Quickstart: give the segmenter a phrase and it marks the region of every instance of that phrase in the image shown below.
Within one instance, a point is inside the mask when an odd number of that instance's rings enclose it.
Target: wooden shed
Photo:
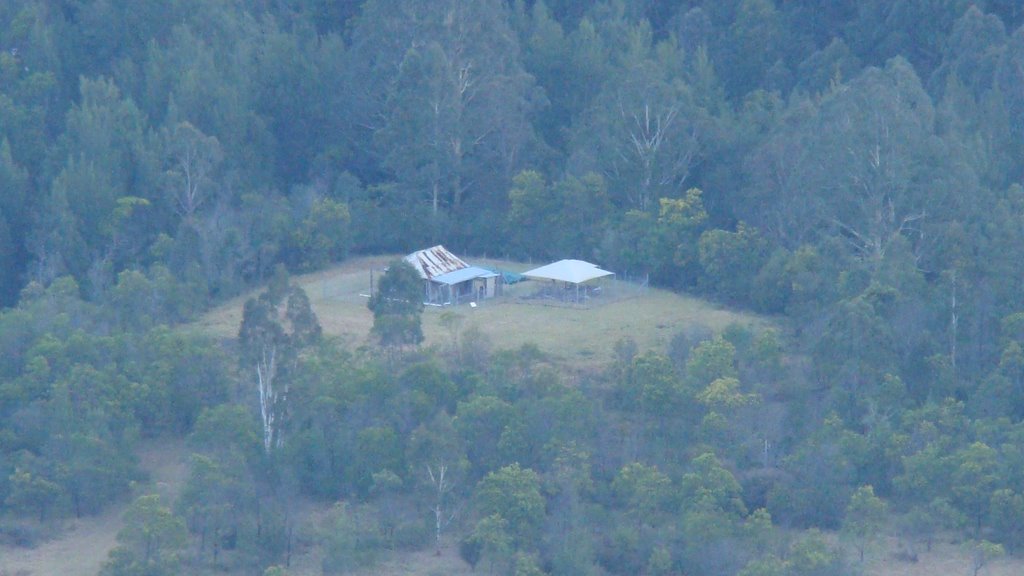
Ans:
[[[406,256],[405,260],[417,270],[424,281],[424,304],[442,306],[477,301],[501,295],[501,275],[486,269],[470,265],[440,245],[433,247],[415,252]]]

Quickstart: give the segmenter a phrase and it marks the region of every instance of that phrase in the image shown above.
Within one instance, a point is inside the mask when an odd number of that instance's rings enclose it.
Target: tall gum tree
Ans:
[[[741,215],[784,244],[796,248],[798,243],[833,238],[844,244],[849,254],[877,269],[895,244],[906,242],[917,266],[938,265],[934,261],[946,225],[962,211],[964,194],[977,188],[977,178],[936,132],[934,107],[912,67],[902,58],[894,58],[883,68],[869,68],[848,84],[837,85],[817,102],[804,101],[795,105],[779,129],[759,146],[747,161],[749,184],[747,201],[742,204]]]
[[[618,70],[614,70],[589,108],[574,125],[567,170],[574,173],[596,172],[606,179],[612,200],[618,207],[646,211],[657,207],[657,198],[680,196],[692,175],[692,170],[700,161],[708,114],[697,105],[691,88],[685,81],[677,53],[666,44],[654,46],[649,25],[644,22],[628,29],[626,44],[619,55]]]
[[[370,135],[383,166],[406,193],[424,196],[434,218],[443,213],[458,214],[465,203],[474,199],[484,206],[505,200],[502,194],[537,140],[527,118],[540,99],[531,76],[524,72],[520,62],[518,40],[508,24],[509,10],[496,0],[477,2],[453,0],[427,4],[408,0],[380,0],[368,3],[353,32],[351,74],[361,74],[371,68],[377,78],[354,96],[355,121]]]

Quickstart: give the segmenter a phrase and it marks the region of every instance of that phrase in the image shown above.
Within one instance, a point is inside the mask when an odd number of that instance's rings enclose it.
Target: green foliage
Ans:
[[[329,198],[317,199],[310,208],[307,216],[301,223],[301,227],[293,233],[293,241],[299,254],[296,266],[301,269],[318,269],[329,263],[339,261],[348,255],[352,243],[351,230],[351,214],[348,205]]]
[[[165,169],[163,185],[167,196],[167,203],[178,217],[190,225],[194,225],[198,210],[209,203],[209,198],[214,195],[217,184],[213,179],[216,171],[223,158],[223,153],[217,137],[209,136],[185,120],[164,131]]]
[[[190,463],[190,475],[178,499],[177,506],[190,531],[198,542],[200,558],[208,552],[213,562],[217,562],[223,549],[234,547],[233,539],[242,531],[257,507],[256,498],[248,477],[245,463],[237,451],[228,451],[217,459],[203,454],[193,454]]]
[[[698,389],[706,387],[716,380],[726,378],[735,378],[737,374],[735,364],[736,349],[731,343],[720,336],[698,344],[691,352],[686,364],[686,378],[690,385]]]
[[[487,471],[497,469],[502,464],[498,449],[502,435],[513,414],[510,404],[494,396],[476,396],[459,403],[453,424],[462,438],[470,462],[480,476]]]
[[[823,576],[840,573],[842,569],[842,560],[838,553],[829,546],[821,532],[816,530],[810,530],[801,538],[790,546],[788,562],[789,573],[795,576]]]
[[[380,279],[376,293],[371,296],[368,306],[374,315],[374,326],[373,331],[383,346],[392,347],[419,344],[423,339],[421,323],[421,315],[423,307],[423,282],[414,268],[402,259],[390,262],[387,272]]]
[[[260,445],[259,425],[257,420],[244,406],[223,404],[207,409],[200,414],[189,438],[190,445],[197,450],[210,450],[216,453],[236,453],[245,458],[252,458]]]
[[[183,521],[162,505],[158,495],[146,495],[136,499],[125,514],[125,526],[118,534],[119,546],[110,552],[110,556],[100,573],[104,576],[154,575],[169,575],[178,573],[181,552],[185,547],[187,540],[187,533]]]
[[[1024,514],[1024,496],[1009,489],[999,489],[992,493],[990,501],[990,515],[992,526],[1000,541],[1010,550],[1018,550],[1024,543]]]
[[[747,511],[741,497],[740,486],[731,472],[723,467],[714,454],[706,452],[690,461],[690,471],[683,475],[680,482],[680,491],[684,510],[693,511],[713,511],[732,521],[737,520],[746,515]]]
[[[353,462],[355,485],[360,494],[367,494],[373,485],[374,473],[401,471],[405,469],[404,456],[398,435],[390,427],[367,427],[357,433],[355,438],[357,459]]]
[[[956,453],[954,458],[955,466],[951,477],[954,499],[962,513],[974,521],[976,534],[979,530],[988,515],[990,498],[999,481],[997,462],[998,455],[996,451],[983,443],[976,442]]]
[[[769,557],[750,561],[736,576],[786,576],[788,572],[787,568],[787,564],[783,561],[773,556]]]
[[[606,242],[612,263],[630,272],[644,271],[650,273],[656,281],[675,287],[693,287],[701,276],[698,243],[701,234],[707,227],[708,214],[703,203],[703,191],[692,187],[680,198],[664,197],[658,199],[658,210],[655,215],[649,211],[629,210],[618,219],[611,231],[610,240]]]
[[[399,524],[395,527],[393,535],[393,544],[398,550],[407,551],[419,551],[427,548],[433,540],[432,526],[429,526],[427,522],[421,521],[411,521]]]
[[[374,96],[357,102],[357,113],[367,114],[359,120],[366,121],[382,116],[386,121],[373,135],[374,149],[380,153],[381,163],[403,189],[423,198],[424,211],[438,233],[448,228],[457,231],[459,226],[446,226],[442,215],[450,214],[469,219],[464,204],[486,209],[502,197],[512,175],[521,170],[523,157],[529,157],[536,140],[527,116],[534,107],[533,78],[524,72],[517,56],[517,41],[508,24],[508,13],[497,0],[467,4],[455,2],[433,8],[406,0],[371,3],[354,26],[353,70],[361,72],[372,66],[369,91]],[[482,58],[489,66],[475,65]],[[452,30],[450,34],[438,34],[438,30]],[[427,33],[429,41],[418,41]],[[505,170],[492,169],[500,164]]]
[[[872,541],[882,536],[882,532],[886,519],[886,504],[876,496],[872,486],[866,485],[859,488],[852,494],[843,520],[842,531],[843,535],[852,540],[858,552],[861,563],[863,563],[865,551]]]
[[[515,561],[513,576],[543,576],[546,574],[540,566],[540,562],[537,556],[520,553],[516,556]]]
[[[993,560],[1001,557],[1005,555],[1005,548],[1000,544],[993,543],[985,540],[980,541],[972,541],[967,544],[967,548],[971,555],[971,567],[973,575],[977,576],[981,570]]]
[[[920,540],[924,542],[928,551],[930,551],[935,537],[944,531],[960,527],[963,523],[963,515],[954,508],[946,498],[937,498],[928,503],[915,506],[902,521],[901,529],[910,540]]]
[[[479,512],[485,519],[492,518],[491,524],[504,524],[502,531],[507,531],[516,547],[531,547],[537,539],[544,515],[544,500],[540,492],[540,479],[534,470],[521,468],[517,462],[489,474],[477,484],[475,496]]]
[[[516,175],[509,193],[508,227],[510,236],[518,254],[534,256],[555,257],[560,254],[574,254],[585,258],[594,253],[601,238],[604,225],[610,209],[606,187],[603,177],[590,172],[581,179],[570,176],[559,182],[547,184],[539,172],[528,170]]]
[[[878,510],[864,485],[903,514],[905,536],[920,541],[965,527],[1014,551],[1020,544],[1024,370],[1021,291],[1024,202],[1024,11],[1013,1],[873,2],[543,2],[371,0],[364,2],[110,2],[0,2],[0,307],[0,415],[0,515],[17,523],[99,513],[139,479],[136,440],[189,434],[194,457],[178,509],[197,542],[196,570],[235,568],[256,574],[282,561],[296,525],[290,499],[297,493],[329,501],[373,496],[376,511],[345,511],[328,570],[357,566],[361,551],[397,542],[400,526],[417,542],[423,502],[454,513],[478,481],[482,492],[520,462],[530,518],[511,517],[512,503],[495,504],[449,530],[480,533],[472,558],[512,573],[652,573],[835,574],[844,568],[818,535],[799,538],[790,551],[767,548],[772,523],[745,517],[746,506],[767,505],[786,526],[840,528],[861,543]],[[283,269],[313,271],[355,253],[397,253],[442,240],[472,254],[592,258],[622,274],[770,313],[778,332],[735,330],[713,340],[679,326],[670,351],[620,349],[617,369],[564,372],[559,355],[525,349],[495,354],[452,321],[452,365],[421,349],[386,357],[324,341],[307,295],[291,288]],[[376,338],[389,349],[421,343],[422,280],[395,264],[371,300]],[[239,341],[239,387],[228,364],[235,349],[174,328],[212,306],[269,281],[268,295],[245,305]],[[148,566],[138,540],[113,552],[107,573],[174,573],[177,550]],[[434,499],[423,471],[444,463],[455,485]],[[999,550],[989,544],[975,549],[979,572]],[[165,523],[161,505],[148,505],[152,524]]]
[[[651,467],[635,462],[623,467],[618,473],[612,483],[612,489],[621,501],[629,510],[637,525],[655,523],[656,518],[668,509],[671,495],[671,482],[669,478],[655,467]]]
[[[465,555],[470,563],[475,564],[472,559],[485,559],[488,564],[488,573],[493,574],[496,566],[504,566],[510,562],[513,550],[513,538],[508,532],[508,522],[499,514],[493,514],[483,518],[477,523],[469,540],[473,544],[465,546]]]
[[[9,487],[5,504],[13,510],[17,512],[29,510],[36,511],[40,521],[45,521],[47,514],[61,494],[61,487],[53,482],[17,467],[8,479]]]
[[[720,298],[728,302],[748,302],[754,299],[754,286],[755,276],[767,262],[766,250],[763,241],[756,230],[741,222],[734,233],[718,229],[707,231],[700,235],[699,246],[699,261],[703,271],[701,277],[704,288],[712,297]]]
[[[634,357],[626,378],[623,379],[623,385],[628,386],[622,392],[626,407],[634,409],[647,416],[663,418],[677,413],[685,400],[683,388],[669,360],[663,356],[651,352]]]
[[[263,427],[264,447],[267,453],[282,446],[289,412],[288,391],[295,374],[302,352],[319,341],[322,332],[317,318],[303,289],[289,284],[286,273],[280,268],[278,277],[259,298],[249,298],[244,305],[242,322],[239,330],[240,352],[239,356],[241,367],[258,393],[260,412]],[[287,295],[284,317],[288,322],[288,330],[280,321],[279,305]]]
[[[377,530],[370,526],[361,511],[339,503],[332,511],[331,517],[324,528],[322,537],[325,554],[322,560],[322,567],[324,574],[340,574],[371,566],[376,563],[382,551],[383,543]]]
[[[720,378],[711,382],[707,387],[697,395],[696,399],[712,410],[728,413],[757,402],[759,397],[755,394],[745,394],[740,391],[740,382],[735,378]]]
[[[850,455],[844,449],[844,444],[851,439],[842,429],[839,419],[834,415],[827,418],[821,427],[782,463],[789,476],[773,486],[768,495],[768,509],[774,517],[782,522],[804,527],[815,526],[839,527],[841,517],[852,491],[855,468]]]

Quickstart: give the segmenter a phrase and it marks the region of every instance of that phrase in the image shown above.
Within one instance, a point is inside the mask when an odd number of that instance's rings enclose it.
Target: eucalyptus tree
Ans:
[[[574,125],[568,169],[575,173],[597,172],[608,182],[610,196],[617,207],[645,212],[656,207],[658,198],[681,196],[692,178],[692,171],[701,160],[708,123],[707,115],[695,102],[693,91],[685,81],[677,53],[655,47],[649,25],[642,23],[628,28],[623,54],[617,54],[616,64],[589,108]]]
[[[156,178],[154,148],[147,137],[147,120],[131,99],[123,97],[117,86],[108,79],[89,80],[83,78],[80,85],[81,101],[69,110],[66,117],[67,127],[52,152],[56,174],[52,175],[49,192],[41,203],[43,207],[29,236],[29,246],[46,280],[69,271],[81,280],[91,264],[118,259],[119,245],[124,237],[121,226],[133,208],[143,206],[147,201],[124,200],[147,195]],[[152,227],[134,232],[145,238],[152,237],[157,230]],[[96,288],[97,280],[94,276],[92,288]],[[125,262],[114,262],[122,267]]]
[[[359,90],[353,94],[353,120],[362,130],[389,178],[395,179],[404,194],[418,197],[425,214],[436,220],[443,215],[467,216],[463,208],[469,203],[482,211],[503,203],[501,192],[530,155],[536,139],[528,120],[539,99],[532,77],[525,73],[520,62],[518,40],[508,24],[509,9],[497,0],[478,2],[451,0],[428,4],[406,0],[375,0],[368,2],[353,28],[349,72],[359,80]]]
[[[376,293],[371,296],[368,305],[374,316],[373,333],[384,347],[399,347],[407,345],[417,345],[423,341],[422,325],[423,295],[423,283],[417,271],[406,261],[398,259],[391,262],[386,273],[381,277]]]
[[[210,203],[216,192],[215,174],[223,157],[223,151],[217,138],[207,135],[187,121],[182,121],[163,132],[165,155],[164,187],[174,213],[183,221],[193,226],[199,209]]]
[[[23,267],[25,256],[24,238],[27,229],[25,216],[29,197],[30,185],[28,172],[13,160],[10,142],[5,138],[0,137],[0,189],[4,190],[4,194],[0,195],[0,267],[7,272],[0,279],[0,305],[12,303],[20,286],[18,272]]]
[[[263,430],[263,445],[267,455],[284,444],[284,434],[291,411],[289,397],[291,382],[301,352],[320,338],[321,329],[317,319],[311,309],[308,298],[302,288],[285,285],[283,293],[275,294],[271,291],[245,301],[239,336],[241,347],[240,360],[243,372],[247,379],[254,379],[258,393],[259,407]],[[281,313],[279,308],[287,294],[287,299],[284,314],[290,328],[286,329],[280,321]]]
[[[187,532],[184,522],[162,503],[158,494],[142,495],[132,503],[125,514],[125,525],[116,537],[120,545],[112,550],[100,573],[103,576],[127,576],[137,574],[168,575],[177,573],[181,563],[181,553],[187,543]]]
[[[950,156],[948,146],[937,134],[934,108],[911,65],[897,57],[881,68],[869,68],[848,84],[838,85],[818,101],[793,101],[789,118],[753,152],[747,163],[750,187],[740,215],[792,250],[805,243],[833,237],[846,245],[847,254],[877,269],[894,246],[905,242],[919,267],[933,266],[947,224],[962,211],[963,191],[976,189],[977,181],[956,155]]]

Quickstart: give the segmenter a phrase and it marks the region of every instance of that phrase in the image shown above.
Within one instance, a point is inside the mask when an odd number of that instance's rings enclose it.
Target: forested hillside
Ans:
[[[480,572],[510,574],[643,574],[804,575],[858,572],[881,534],[901,537],[908,561],[927,554],[936,535],[962,542],[979,564],[1024,548],[1024,7],[1018,0],[535,0],[0,0],[0,545],[28,544],[54,535],[62,518],[87,517],[134,496],[121,542],[104,569],[106,575],[286,571],[294,552],[321,549],[323,573],[342,573],[408,550],[453,545]],[[403,253],[442,242],[461,253],[529,259],[585,258],[616,272],[771,318],[775,328],[680,326],[667,349],[643,350],[624,338],[611,365],[584,371],[556,362],[535,345],[509,350],[453,332],[451,346],[358,348],[324,336],[306,294],[288,279],[359,254]],[[190,479],[175,503],[139,493],[138,441],[163,436],[189,439]],[[184,326],[217,303],[253,290],[237,340],[218,342]],[[338,503],[319,524],[300,511]]]

